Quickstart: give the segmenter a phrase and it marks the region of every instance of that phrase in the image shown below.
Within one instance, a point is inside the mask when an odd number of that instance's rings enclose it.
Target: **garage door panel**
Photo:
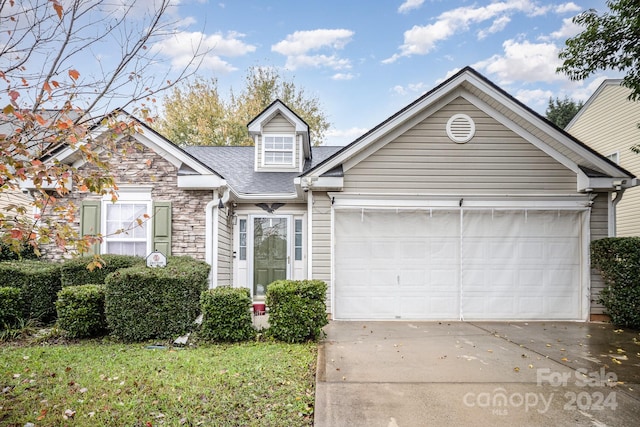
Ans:
[[[335,280],[336,318],[359,318],[448,319],[462,317],[468,319],[579,319],[581,314],[581,212],[464,210],[460,231],[460,211],[347,211],[335,210]]]

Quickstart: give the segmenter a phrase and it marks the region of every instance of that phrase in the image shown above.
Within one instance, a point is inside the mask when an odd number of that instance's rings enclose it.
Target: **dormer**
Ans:
[[[290,109],[280,100],[276,100],[248,124],[249,135],[254,139],[255,153],[254,171],[259,172],[302,172],[306,160],[311,158],[311,153],[309,133],[309,128],[306,122]]]

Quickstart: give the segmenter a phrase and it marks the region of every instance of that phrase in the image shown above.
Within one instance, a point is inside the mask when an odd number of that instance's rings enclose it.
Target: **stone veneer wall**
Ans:
[[[187,255],[201,260],[205,260],[205,210],[207,203],[213,199],[213,192],[206,190],[182,190],[177,187],[177,168],[172,164],[157,154],[141,144],[137,144],[137,148],[123,156],[119,153],[114,155],[112,162],[114,166],[111,170],[116,176],[116,181],[119,186],[125,186],[138,185],[152,188],[151,192],[153,201],[170,201],[172,212],[172,236],[171,245],[172,255]],[[101,200],[101,196],[93,194],[81,193],[75,190],[66,198],[75,204],[78,210],[73,225],[79,229],[79,210],[82,200]],[[59,260],[71,256],[55,246],[42,247],[45,258]]]

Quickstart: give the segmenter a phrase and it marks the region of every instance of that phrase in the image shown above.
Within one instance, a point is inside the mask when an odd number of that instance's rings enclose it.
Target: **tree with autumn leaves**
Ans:
[[[86,251],[100,236],[82,236],[71,226],[78,208],[63,197],[73,188],[117,197],[117,186],[109,172],[108,155],[122,149],[121,144],[127,133],[139,130],[139,122],[131,117],[136,116],[143,122],[152,122],[150,111],[158,93],[171,87],[197,69],[198,62],[204,53],[195,46],[192,62],[180,70],[166,69],[165,74],[158,75],[159,52],[154,47],[154,43],[171,36],[177,26],[169,18],[170,0],[112,2],[108,0],[0,0],[0,80],[3,84],[0,88],[0,198],[4,207],[0,214],[0,237],[3,243],[16,251],[25,246],[33,247],[37,254],[38,246],[52,244],[76,252]],[[93,165],[85,172],[55,161],[55,152],[64,147],[78,149],[87,164]],[[25,185],[29,188],[29,206],[11,202],[22,196]],[[97,127],[108,129],[98,139],[91,131]],[[153,64],[155,74],[144,73]],[[130,115],[107,113],[126,110]]]

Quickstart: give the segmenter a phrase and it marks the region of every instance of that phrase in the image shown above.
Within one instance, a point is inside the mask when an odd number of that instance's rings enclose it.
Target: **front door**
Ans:
[[[264,298],[266,294],[267,286],[274,281],[286,279],[288,276],[289,247],[288,243],[289,217],[271,217],[253,217],[253,297],[259,299]]]

